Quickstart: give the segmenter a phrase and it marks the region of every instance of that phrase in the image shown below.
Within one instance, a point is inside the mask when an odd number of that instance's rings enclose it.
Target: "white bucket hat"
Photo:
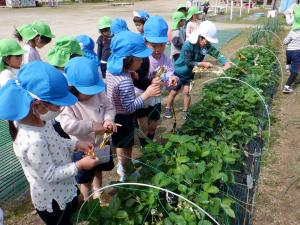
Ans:
[[[205,38],[208,42],[213,43],[218,43],[217,32],[215,24],[210,21],[205,21],[201,23],[197,28],[191,35],[188,40],[190,42],[193,44],[196,44],[198,40],[199,36],[201,36]]]

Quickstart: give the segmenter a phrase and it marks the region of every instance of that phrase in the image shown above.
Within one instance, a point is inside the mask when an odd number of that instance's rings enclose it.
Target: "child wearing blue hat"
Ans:
[[[140,108],[144,108],[144,101],[153,96],[160,96],[160,88],[159,84],[153,84],[148,87],[143,94],[138,97],[135,94],[133,82],[129,71],[136,71],[140,66],[142,62],[142,58],[148,57],[152,53],[151,49],[147,48],[141,35],[128,31],[122,31],[112,39],[111,46],[112,53],[108,60],[107,85],[107,96],[114,105],[116,110],[115,123],[121,124],[122,126],[118,128],[118,132],[112,135],[112,143],[117,149],[118,165],[117,172],[120,176],[120,181],[125,181],[125,165],[128,165],[131,160],[132,147],[134,143],[134,131],[135,111]]]
[[[149,48],[153,50],[152,55],[149,56],[149,65],[148,70],[145,78],[139,75],[139,79],[135,81],[136,87],[136,91],[139,93],[143,93],[147,88],[152,83],[160,85],[161,81],[161,77],[156,77],[156,73],[159,68],[163,67],[165,71],[165,76],[163,80],[166,84],[168,86],[175,82],[176,83],[178,78],[174,74],[174,68],[172,63],[169,57],[164,54],[165,47],[168,41],[168,26],[165,20],[160,16],[154,16],[149,18],[146,22],[144,26],[144,36],[146,44]],[[147,101],[147,106],[141,109],[137,110],[136,114],[138,119],[138,123],[142,133],[140,131],[139,136],[141,146],[147,145],[146,137],[152,140],[154,137],[157,126],[157,122],[160,118],[161,108],[161,98],[159,97],[157,98],[152,98]],[[139,85],[141,78],[144,85],[143,86]],[[144,80],[148,80],[147,84]]]
[[[65,68],[66,77],[69,84],[71,92],[78,98],[78,102],[74,105],[66,107],[64,109],[58,118],[63,129],[66,133],[70,135],[71,139],[76,140],[88,141],[94,144],[95,148],[103,141],[103,134],[108,129],[113,131],[117,131],[115,122],[114,124],[115,111],[114,107],[106,96],[104,82],[99,77],[97,66],[92,60],[84,57],[76,57],[69,61]],[[110,157],[105,162],[89,170],[84,170],[79,172],[76,177],[77,183],[81,184],[80,189],[84,199],[87,200],[92,189],[91,185],[93,181],[93,189],[99,189],[102,184],[102,171],[109,171],[113,169],[114,164],[110,153]],[[75,152],[73,155],[73,160],[77,161],[83,158],[84,154],[80,152]],[[108,145],[108,153],[110,149]]]
[[[119,33],[119,32],[129,30],[127,24],[125,20],[121,18],[117,18],[113,20],[111,26],[111,32],[112,36],[113,36]]]
[[[144,34],[144,25],[146,21],[147,21],[150,16],[146,11],[142,10],[138,11],[134,11],[133,14],[134,16],[133,21],[135,25],[138,32],[139,33],[142,35]]]
[[[175,70],[175,74],[179,77],[180,81],[176,88],[170,91],[168,98],[167,96],[166,107],[164,117],[168,118],[172,118],[173,114],[172,115],[171,107],[176,96],[178,92],[183,85],[184,102],[183,106],[184,104],[182,115],[183,119],[186,119],[188,110],[190,103],[190,89],[192,82],[194,78],[193,68],[196,66],[206,68],[210,68],[214,66],[211,63],[203,61],[207,54],[217,59],[224,67],[224,69],[228,69],[231,65],[229,61],[211,44],[218,43],[217,32],[215,25],[209,21],[205,21],[201,23],[197,29],[185,43],[184,43],[178,59],[175,62],[174,66]]]
[[[89,169],[97,165],[99,161],[88,156],[80,160],[75,163],[71,161],[70,152],[76,149],[86,152],[93,149],[92,143],[76,141],[62,138],[54,131],[52,126],[47,120],[51,119],[61,112],[62,107],[72,105],[77,102],[77,98],[72,94],[69,91],[66,79],[56,68],[46,63],[39,61],[34,61],[22,67],[17,76],[17,80],[9,80],[0,90],[0,119],[5,120],[10,120],[10,130],[13,141],[13,146],[15,154],[20,162],[30,186],[31,198],[34,206],[42,220],[47,224],[71,225],[70,219],[77,206],[77,189],[74,177],[80,170]],[[15,127],[13,121],[18,121],[18,128]]]
[[[97,55],[94,51],[94,48],[95,44],[92,38],[87,35],[79,35],[74,38],[79,42],[82,52],[83,50],[83,56],[84,56],[94,61],[94,62],[97,66],[99,69],[98,68],[100,78],[102,78],[102,72],[100,66],[100,61]]]

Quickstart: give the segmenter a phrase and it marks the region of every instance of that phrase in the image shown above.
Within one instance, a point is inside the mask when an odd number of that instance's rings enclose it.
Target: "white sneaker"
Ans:
[[[293,89],[289,86],[285,85],[282,91],[283,93],[288,94],[293,92]]]
[[[290,65],[288,63],[286,66],[286,70],[289,71],[290,69]]]
[[[125,170],[122,164],[118,163],[117,166],[117,174],[118,174],[120,178],[119,179],[120,182],[124,182],[126,178]]]

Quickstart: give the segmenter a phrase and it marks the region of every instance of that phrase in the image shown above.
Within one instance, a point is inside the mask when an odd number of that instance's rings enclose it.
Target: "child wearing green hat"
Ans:
[[[283,93],[288,94],[293,92],[293,90],[291,87],[298,75],[300,68],[300,5],[296,5],[294,9],[294,22],[291,30],[283,41],[283,45],[287,45],[286,53],[287,57],[287,61],[291,62],[290,71],[290,75],[282,91]]]
[[[118,132],[112,134],[112,143],[114,147],[116,147],[118,161],[117,172],[120,177],[120,181],[124,181],[126,177],[127,165],[129,165],[131,161],[132,147],[134,143],[135,115],[136,110],[144,107],[144,101],[153,96],[160,96],[160,86],[156,84],[153,84],[148,87],[142,95],[136,97],[133,82],[129,71],[136,71],[141,65],[142,59],[151,55],[152,50],[146,47],[145,43],[141,35],[128,31],[123,31],[119,33],[112,39],[111,46],[112,53],[108,60],[107,85],[107,96],[114,105],[116,110],[115,123],[121,124],[122,126],[118,128]]]
[[[187,18],[186,18],[188,22],[186,28],[186,39],[188,39],[193,32],[197,29],[198,24],[201,19],[202,10],[201,12],[197,7],[193,6],[189,8]]]
[[[50,27],[47,23],[37,21],[30,24],[26,24],[16,29],[15,32],[14,36],[20,41],[21,41],[25,40],[26,44],[22,47],[26,52],[23,57],[23,61],[22,64],[26,64],[32,61],[39,60],[41,60],[40,56],[36,48],[41,48],[45,46],[47,44],[51,42],[52,38],[56,37],[52,34]]]
[[[48,51],[47,55],[48,63],[54,66],[64,72],[64,68],[68,61],[73,58],[78,56],[82,56],[83,54],[81,47],[79,43],[74,37],[70,36],[63,36],[65,37],[58,38],[56,41],[54,46]]]
[[[66,77],[71,91],[78,99],[78,102],[74,105],[66,107],[59,116],[58,119],[64,131],[70,135],[71,139],[88,141],[94,144],[95,150],[103,141],[103,135],[106,130],[117,131],[117,125],[114,123],[115,111],[114,107],[107,97],[105,91],[105,84],[102,79],[99,79],[98,67],[93,60],[84,57],[75,57],[68,62],[65,68]],[[98,151],[105,152],[107,153],[106,158],[102,158],[102,163],[90,170],[81,171],[77,174],[76,179],[77,183],[80,184],[80,189],[83,196],[84,200],[88,200],[93,185],[94,191],[100,188],[102,184],[102,171],[111,171],[114,167],[109,145],[105,145],[102,149],[98,149]],[[73,161],[77,161],[83,158],[84,154],[80,152],[73,153]],[[100,197],[100,193],[95,193],[93,197]]]
[[[22,63],[22,59],[23,55],[25,52],[18,43],[17,41],[10,39],[3,39],[1,40],[0,41],[0,87],[4,85],[8,80],[12,79],[16,79],[17,73]]]
[[[172,60],[175,62],[177,59],[179,57],[182,46],[185,41],[185,36],[182,29],[184,25],[185,19],[185,15],[181,12],[174,12],[172,16],[172,23],[171,27],[172,31],[171,52],[170,55]]]
[[[177,6],[176,11],[177,12],[182,12],[186,17],[187,12],[188,8],[187,10],[186,4],[182,3],[181,3]]]
[[[13,146],[14,152],[22,167],[30,186],[31,200],[38,214],[46,224],[67,225],[71,225],[70,217],[76,211],[78,200],[78,191],[74,177],[80,171],[84,169],[89,169],[99,164],[100,161],[89,156],[83,158],[75,163],[71,160],[70,153],[77,149],[86,153],[94,149],[92,143],[70,140],[59,137],[48,120],[59,114],[64,106],[74,105],[78,99],[69,91],[67,81],[60,71],[48,64],[40,61],[34,61],[23,66],[20,70],[17,76],[17,80],[9,80],[0,90],[0,120],[10,120],[10,133],[13,140]],[[12,121],[18,121],[17,129]]]
[[[109,17],[105,16],[104,16],[100,18],[98,22],[98,27],[100,35],[97,40],[96,42],[98,47],[97,50],[97,54],[100,61],[100,66],[103,78],[107,77],[106,76],[107,65],[107,61],[110,55],[111,49],[110,50],[111,36],[111,32],[110,28],[111,28],[112,21]]]

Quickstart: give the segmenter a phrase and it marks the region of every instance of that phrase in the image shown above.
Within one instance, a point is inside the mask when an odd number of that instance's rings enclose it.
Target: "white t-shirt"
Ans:
[[[23,58],[22,64],[26,64],[33,61],[38,60],[42,61],[41,60],[40,56],[36,48],[31,47],[27,42],[23,47],[23,48],[26,52],[24,53]]]
[[[19,124],[17,137],[13,144],[14,151],[21,164],[25,175],[30,185],[31,196],[33,204],[36,209],[41,211],[46,210],[49,212],[53,212],[52,207],[52,200],[54,199],[58,204],[61,210],[65,209],[67,203],[71,202],[72,200],[77,194],[76,182],[74,178],[78,171],[76,165],[71,160],[71,151],[75,149],[76,141],[60,137],[55,131],[51,123],[47,122],[44,127],[36,127],[28,125]]]
[[[9,80],[15,80],[17,75],[18,69],[15,69],[11,67],[7,66],[6,66],[4,70],[0,73],[0,88],[5,85],[5,83]]]

